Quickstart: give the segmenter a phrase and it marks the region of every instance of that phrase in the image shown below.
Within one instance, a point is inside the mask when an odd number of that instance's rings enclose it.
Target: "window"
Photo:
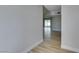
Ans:
[[[46,27],[50,27],[51,25],[51,21],[49,20],[45,20],[45,22],[44,26]]]

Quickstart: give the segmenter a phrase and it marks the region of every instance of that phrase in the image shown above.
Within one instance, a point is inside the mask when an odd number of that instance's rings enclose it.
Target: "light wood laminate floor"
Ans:
[[[48,40],[43,42],[33,49],[32,48],[32,53],[72,53],[74,52],[64,49],[61,48],[61,33],[59,32],[53,32],[51,39]]]

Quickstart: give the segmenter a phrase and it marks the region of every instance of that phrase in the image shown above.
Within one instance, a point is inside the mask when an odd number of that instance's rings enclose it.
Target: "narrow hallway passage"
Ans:
[[[44,36],[42,37],[44,37],[43,42],[33,49],[32,48],[32,52],[37,53],[73,53],[73,51],[61,48],[61,40],[62,42],[61,35],[61,31],[62,33],[61,26],[61,20],[62,22],[61,16],[62,18],[61,9],[61,5],[57,6],[59,5],[50,5],[52,6],[48,5],[50,6],[46,5],[45,5],[43,9],[44,9],[43,12],[44,10],[43,14],[44,12],[43,23],[43,28],[44,28],[43,32]]]

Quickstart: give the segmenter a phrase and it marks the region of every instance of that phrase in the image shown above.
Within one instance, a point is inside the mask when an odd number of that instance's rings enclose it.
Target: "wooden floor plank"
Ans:
[[[75,52],[64,49],[61,48],[61,33],[59,32],[53,32],[52,37],[51,39],[43,42],[39,45],[33,49],[32,48],[32,53],[73,53]]]

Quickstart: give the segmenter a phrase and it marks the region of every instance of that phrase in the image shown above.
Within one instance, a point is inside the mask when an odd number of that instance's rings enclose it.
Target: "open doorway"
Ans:
[[[61,48],[61,6],[59,5],[45,5],[44,8],[44,17],[43,22],[44,20],[43,24],[44,22],[43,26],[44,30],[43,29],[44,33],[44,41],[48,42],[53,44],[50,44],[53,46],[51,47],[60,48]]]

